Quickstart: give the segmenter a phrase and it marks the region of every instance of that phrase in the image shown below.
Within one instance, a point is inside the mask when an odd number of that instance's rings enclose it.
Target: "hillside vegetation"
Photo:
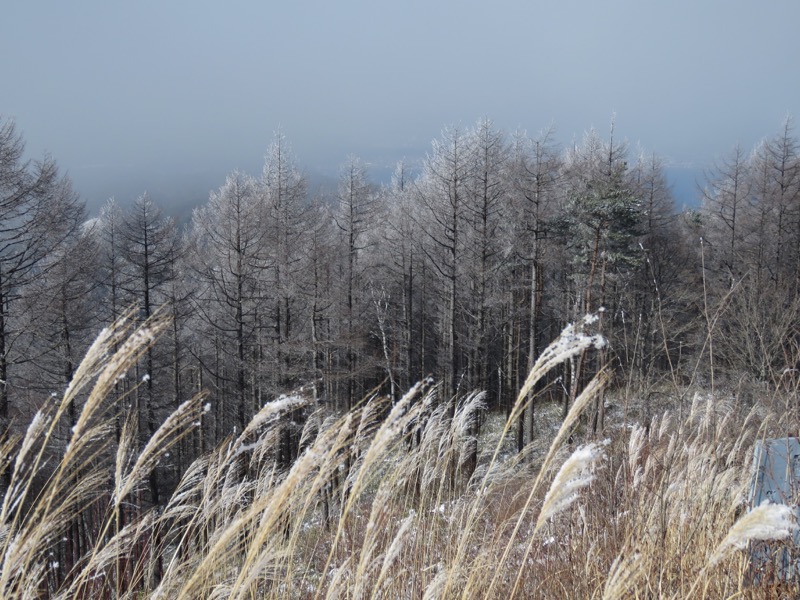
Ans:
[[[749,511],[746,504],[754,440],[797,429],[796,390],[760,398],[748,412],[731,410],[738,399],[719,392],[680,397],[679,390],[667,391],[655,418],[642,422],[637,397],[611,394],[606,439],[593,438],[585,415],[607,394],[608,372],[598,372],[574,400],[565,419],[550,418],[555,428],[517,454],[509,436],[532,388],[554,366],[604,345],[604,338],[584,332],[591,319],[568,328],[541,354],[504,425],[486,412],[483,393],[466,394],[453,403],[427,382],[416,384],[396,404],[376,393],[340,417],[316,409],[303,427],[300,457],[287,469],[279,469],[275,449],[293,411],[314,402],[306,390],[265,404],[243,431],[192,463],[163,508],[142,509],[137,501],[152,470],[200,420],[207,408],[202,394],[181,405],[139,451],[134,448],[135,419],[124,421],[118,446],[109,443],[116,425],[109,397],[119,379],[169,324],[162,318],[135,329],[128,319],[101,333],[86,355],[66,393],[38,411],[21,440],[6,438],[1,448],[11,485],[2,505],[0,588],[5,598],[653,598],[777,597],[790,589],[770,576],[767,564],[757,586],[744,549],[751,540],[785,538],[793,527],[790,509],[771,504]],[[55,545],[73,528],[82,528],[81,546],[69,549],[67,565],[55,560]],[[60,425],[76,398],[84,398],[76,425],[60,439]]]
[[[372,186],[365,163],[350,156],[342,167],[336,191],[313,197],[283,135],[275,136],[259,176],[234,171],[180,227],[147,192],[127,207],[110,200],[96,219],[86,220],[84,204],[51,157],[29,162],[14,122],[0,120],[0,596],[11,598],[354,598],[763,597],[794,593],[793,583],[779,582],[769,562],[747,563],[754,542],[776,551],[794,526],[790,507],[747,505],[753,446],[761,438],[796,435],[800,426],[800,155],[791,120],[748,154],[737,148],[707,173],[700,209],[678,213],[659,157],[643,151],[634,156],[612,126],[606,138],[593,129],[567,149],[557,148],[550,130],[535,136],[499,131],[489,120],[444,130],[420,165],[398,164],[391,185]]]

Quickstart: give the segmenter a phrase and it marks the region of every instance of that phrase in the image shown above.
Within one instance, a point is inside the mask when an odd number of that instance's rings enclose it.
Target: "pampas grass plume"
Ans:
[[[764,503],[750,511],[734,524],[711,558],[711,565],[715,564],[722,560],[734,550],[745,548],[749,542],[754,541],[781,540],[791,536],[797,527],[795,516],[792,508],[783,504]]]
[[[589,486],[594,479],[595,465],[605,456],[602,449],[608,442],[592,443],[580,447],[567,459],[559,470],[546,495],[535,527],[535,531],[539,530],[544,523],[570,506],[577,498],[580,491]]]
[[[620,555],[614,561],[611,566],[603,593],[602,600],[612,600],[625,597],[635,585],[641,570],[643,557],[637,553],[624,558]]]

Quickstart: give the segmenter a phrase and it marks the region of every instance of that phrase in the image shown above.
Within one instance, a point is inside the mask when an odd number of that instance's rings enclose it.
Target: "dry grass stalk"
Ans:
[[[507,433],[528,400],[527,390],[553,365],[602,342],[575,329],[567,330],[533,369],[504,427],[499,427],[488,453],[478,446],[476,419],[485,411],[482,394],[470,394],[451,405],[423,383],[413,389],[381,419],[388,406],[377,395],[341,418],[315,412],[301,435],[305,449],[290,469],[281,471],[271,451],[284,416],[303,406],[307,398],[292,395],[266,405],[239,436],[191,464],[162,512],[141,510],[120,528],[116,518],[163,452],[190,430],[201,409],[199,397],[180,407],[140,450],[133,422],[125,425],[117,454],[101,453],[95,439],[108,430],[109,406],[103,395],[146,348],[162,325],[155,321],[146,332],[133,333],[130,323],[104,331],[60,403],[43,410],[22,438],[0,443],[0,457],[10,458],[12,486],[4,499],[0,522],[0,589],[5,597],[81,598],[91,595],[124,598],[378,598],[727,597],[743,593],[743,564],[733,552],[751,540],[786,536],[793,525],[784,507],[759,507],[739,519],[749,478],[750,452],[754,440],[797,426],[790,415],[772,413],[763,406],[740,416],[718,388],[714,394],[698,394],[685,420],[664,413],[649,423],[611,424],[611,442],[603,445],[584,438],[579,417],[609,383],[603,371],[580,394],[551,440],[539,440],[521,455],[506,455]],[[89,507],[97,507],[99,534],[60,587],[49,587],[53,570],[47,553],[65,532],[65,523]],[[79,424],[56,464],[51,464],[54,426],[71,400],[84,397]],[[584,444],[562,462],[547,490],[544,481],[553,475],[570,435]],[[34,478],[46,471],[50,479],[34,494]],[[602,455],[607,468],[593,469]],[[579,492],[592,500],[575,502]],[[82,471],[77,485],[71,473]]]

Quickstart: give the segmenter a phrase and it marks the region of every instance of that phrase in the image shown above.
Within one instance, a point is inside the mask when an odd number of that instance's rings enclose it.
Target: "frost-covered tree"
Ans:
[[[718,164],[712,173],[707,178],[707,183],[704,188],[702,209],[705,217],[704,240],[710,249],[710,255],[706,261],[707,268],[725,283],[725,289],[730,289],[742,276],[748,270],[743,257],[747,239],[745,223],[751,191],[750,165],[747,157],[741,147],[736,146],[729,156]]]
[[[132,205],[123,215],[120,232],[122,253],[126,274],[122,286],[123,291],[134,301],[142,321],[151,318],[159,308],[168,303],[168,287],[177,275],[176,262],[182,254],[181,241],[173,219],[165,216],[149,195],[145,193],[134,201]],[[166,392],[169,388],[166,381],[162,382],[169,359],[158,355],[154,346],[149,346],[144,358],[143,373],[137,371],[143,384],[136,387],[136,410],[144,425],[140,430],[152,437],[160,423],[160,412],[168,407]],[[157,505],[160,501],[159,471],[155,468],[150,475],[150,492],[152,502]]]
[[[17,351],[16,340],[26,332],[20,328],[23,308],[19,301],[25,289],[57,265],[59,261],[51,260],[75,233],[83,219],[84,208],[67,177],[60,175],[55,161],[50,156],[35,162],[23,160],[24,142],[13,121],[0,118],[0,383],[0,428],[7,428],[11,414],[11,403],[15,388],[15,367],[29,361],[31,357]]]
[[[437,354],[438,369],[443,381],[443,392],[447,397],[455,394],[460,374],[465,365],[462,354],[462,345],[459,303],[464,272],[466,214],[470,168],[473,163],[469,141],[465,132],[457,128],[444,129],[441,137],[433,141],[431,153],[426,157],[416,191],[416,199],[420,206],[418,224],[425,237],[424,252],[439,281],[438,290],[430,290],[439,303],[440,308],[437,315],[439,336]]]
[[[95,238],[98,251],[98,266],[97,275],[98,283],[103,289],[100,302],[100,318],[103,323],[110,324],[120,317],[127,308],[130,301],[125,297],[124,288],[129,287],[124,284],[128,275],[125,268],[122,233],[123,210],[114,198],[110,198],[102,207],[98,218],[92,228],[92,234]]]
[[[23,290],[21,301],[25,307],[24,342],[24,353],[31,357],[29,368],[25,369],[26,388],[40,390],[43,395],[62,392],[67,387],[86,349],[93,339],[99,318],[96,301],[99,297],[96,275],[97,242],[94,233],[96,221],[90,221],[77,230],[60,246],[49,253],[42,261],[41,274]],[[68,411],[70,426],[76,424],[77,408],[72,402]]]
[[[337,298],[336,294],[339,276],[333,257],[337,255],[338,247],[338,230],[333,219],[330,205],[317,199],[309,207],[306,217],[306,234],[301,249],[306,275],[301,281],[299,291],[308,310],[310,369],[309,374],[314,383],[313,389],[317,399],[327,403],[336,401],[338,396],[336,389],[338,378],[336,362],[336,351],[339,328],[335,325],[338,321]]]
[[[609,323],[600,322],[600,327],[613,332],[614,320],[625,318],[618,301],[622,298],[621,289],[626,284],[631,272],[641,257],[637,243],[642,217],[641,200],[632,182],[627,160],[627,145],[615,140],[613,122],[610,139],[606,142],[594,129],[587,133],[581,145],[573,147],[565,157],[563,175],[565,179],[563,213],[560,218],[561,235],[569,261],[565,280],[570,286],[568,297],[571,309],[566,320],[580,319],[586,314],[606,310],[613,320]],[[570,401],[574,399],[585,369],[583,355],[571,360],[568,374],[569,386],[563,407],[565,415]],[[598,401],[594,424],[602,426],[602,403]]]
[[[621,291],[623,295],[619,305],[626,314],[626,319],[616,319],[616,328],[624,332],[617,353],[625,366],[636,370],[643,376],[656,372],[668,372],[672,360],[679,361],[679,349],[688,343],[693,323],[691,305],[697,301],[693,285],[689,284],[695,272],[696,255],[680,224],[662,161],[656,154],[641,152],[631,170],[632,189],[641,200],[641,218],[638,241],[638,260],[630,276],[630,282]]]
[[[465,229],[464,286],[468,291],[463,297],[463,310],[465,315],[464,348],[467,361],[466,377],[468,386],[493,391],[492,398],[498,394],[498,381],[494,375],[502,365],[501,357],[503,340],[500,320],[501,308],[506,299],[500,286],[503,270],[509,261],[511,244],[507,234],[507,220],[510,216],[510,199],[507,172],[509,165],[509,151],[505,135],[484,118],[468,134],[469,155],[472,162],[469,166],[467,190],[465,198]]]
[[[272,331],[270,349],[275,391],[283,391],[297,381],[298,369],[302,369],[302,362],[298,355],[299,345],[298,340],[302,325],[299,288],[305,272],[302,250],[305,242],[306,226],[306,216],[308,209],[306,183],[298,168],[285,137],[278,133],[268,150],[259,187],[266,213],[268,259],[271,282],[272,309],[269,317]]]
[[[515,133],[511,145],[511,154],[507,176],[511,199],[511,210],[509,236],[513,243],[511,268],[508,272],[508,287],[511,300],[508,305],[509,321],[506,327],[507,344],[505,373],[506,377],[506,394],[510,402],[537,358],[547,338],[547,324],[545,318],[545,284],[548,272],[556,269],[548,267],[548,249],[553,218],[555,214],[560,174],[560,156],[553,140],[553,130],[546,130],[533,139],[521,132]],[[528,407],[520,417],[517,433],[518,450],[532,439],[535,389],[531,394]]]
[[[426,372],[427,329],[424,324],[426,313],[425,299],[421,293],[424,283],[422,279],[424,256],[421,244],[421,229],[418,223],[417,206],[414,199],[416,184],[407,163],[402,161],[397,164],[390,183],[383,191],[386,214],[385,224],[381,231],[382,244],[378,245],[383,271],[383,280],[388,290],[388,307],[394,311],[390,323],[392,346],[392,369],[402,388],[407,388],[423,378]]]
[[[572,279],[575,285],[574,312],[576,316],[597,310],[605,305],[608,279],[615,274],[632,266],[639,260],[635,247],[635,240],[640,230],[642,214],[641,200],[632,183],[627,161],[627,145],[614,139],[612,126],[612,134],[608,142],[604,141],[594,129],[589,132],[581,145],[575,147],[567,154],[564,169],[566,179],[564,225],[565,240],[572,258]]]
[[[751,200],[764,220],[762,234],[772,241],[771,247],[766,250],[765,266],[771,281],[778,285],[786,281],[797,290],[800,279],[800,215],[800,159],[797,140],[793,137],[793,122],[789,117],[784,123],[781,133],[765,141],[756,149],[751,160],[752,174],[758,174],[757,182],[753,187]]]
[[[798,235],[800,231],[800,160],[790,118],[786,119],[779,134],[760,143],[748,157],[739,149],[713,175],[704,200],[704,233],[710,241],[706,274],[709,281],[724,281],[720,291],[708,285],[708,311],[716,312],[714,354],[717,366],[732,373],[746,373],[758,380],[777,382],[786,366],[796,354],[797,342],[796,320],[800,310],[798,295],[800,288]],[[766,296],[773,301],[764,302]]]
[[[256,374],[252,359],[253,351],[257,350],[259,321],[267,310],[267,301],[263,284],[267,262],[267,245],[266,208],[258,192],[258,182],[246,174],[235,172],[228,176],[224,185],[210,194],[208,203],[194,210],[189,238],[192,250],[191,267],[198,283],[198,289],[193,301],[197,326],[207,343],[195,351],[207,376],[207,385],[214,390],[217,437],[227,434],[226,414],[235,415],[234,421],[240,432],[255,410],[255,391],[252,384]]]
[[[364,336],[362,329],[366,299],[360,296],[365,284],[364,274],[365,262],[363,256],[368,247],[369,240],[368,233],[376,226],[377,192],[367,178],[366,168],[361,160],[351,155],[340,171],[336,205],[333,218],[339,230],[341,257],[340,265],[343,320],[341,335],[347,379],[345,397],[346,405],[349,410],[359,398],[362,378],[355,375],[364,356],[362,352]]]

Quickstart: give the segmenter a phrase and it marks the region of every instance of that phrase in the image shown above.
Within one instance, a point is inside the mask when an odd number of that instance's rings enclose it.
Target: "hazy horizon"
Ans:
[[[176,202],[208,194],[235,168],[257,173],[276,130],[285,134],[302,168],[315,180],[330,178],[349,154],[359,155],[375,173],[403,157],[419,161],[445,126],[470,126],[485,116],[507,133],[521,128],[532,134],[554,125],[558,142],[567,146],[593,127],[606,137],[614,114],[617,136],[661,156],[674,171],[702,172],[739,144],[746,150],[779,131],[786,116],[800,114],[800,80],[796,76],[797,45],[794,25],[800,16],[800,4],[787,0],[756,4],[743,0],[646,4],[636,1],[541,3],[511,0],[492,3],[443,1],[388,4],[361,1],[286,3],[141,2],[125,5],[86,0],[71,3],[8,1],[0,30],[0,64],[3,74],[0,114],[15,119],[33,159],[49,151],[92,207],[112,195],[123,197],[161,189]]]

